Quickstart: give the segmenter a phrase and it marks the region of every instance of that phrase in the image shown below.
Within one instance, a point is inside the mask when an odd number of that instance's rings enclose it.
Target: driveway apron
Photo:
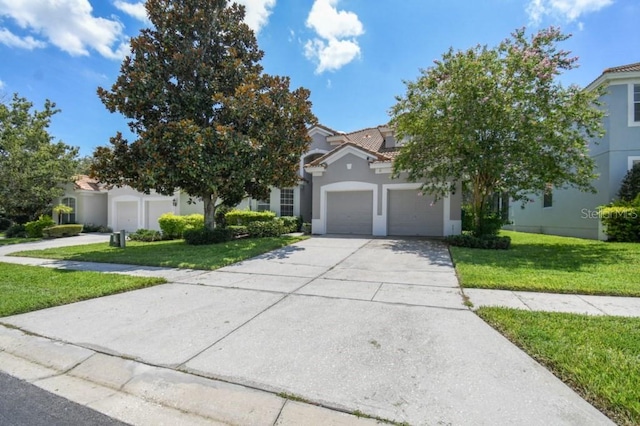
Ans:
[[[531,424],[578,425],[611,424],[608,419],[465,307],[447,248],[440,242],[416,239],[388,239],[316,237],[216,271],[189,274],[165,285],[0,319],[0,322],[32,333],[117,356],[277,393],[283,392],[333,409],[361,412],[395,421],[418,425],[453,424]]]

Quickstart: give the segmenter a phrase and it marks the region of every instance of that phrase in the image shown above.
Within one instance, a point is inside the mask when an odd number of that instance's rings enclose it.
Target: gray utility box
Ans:
[[[126,231],[124,230],[119,231],[121,232],[115,232],[111,234],[110,239],[109,245],[113,247],[118,247],[125,248],[126,246]]]

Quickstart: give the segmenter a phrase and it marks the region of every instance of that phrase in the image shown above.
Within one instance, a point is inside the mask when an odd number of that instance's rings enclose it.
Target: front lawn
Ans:
[[[0,316],[12,315],[108,295],[150,286],[166,282],[163,278],[136,277],[123,275],[81,271],[63,270],[40,267],[0,263]]]
[[[545,235],[504,231],[500,234],[510,236],[512,240],[512,247],[508,250],[486,250],[457,247],[450,247],[451,252],[462,287],[584,294],[617,295],[622,296],[640,296],[640,243],[611,243],[591,240]]]
[[[583,397],[619,424],[634,425],[640,424],[640,318],[602,317],[560,313],[533,312],[502,308],[491,308],[483,307],[477,310],[478,315],[537,360],[551,370],[557,376],[574,389]]]
[[[0,235],[0,246],[9,245],[28,242],[40,240],[39,238],[5,238],[4,235]]]
[[[236,240],[226,243],[200,246],[186,245],[183,240],[148,242],[142,242],[128,241],[125,249],[111,247],[106,243],[99,243],[87,245],[37,250],[22,251],[10,254],[14,256],[19,256],[65,260],[101,262],[139,265],[214,270],[308,238],[303,236],[299,237],[283,236],[282,237],[258,238]]]

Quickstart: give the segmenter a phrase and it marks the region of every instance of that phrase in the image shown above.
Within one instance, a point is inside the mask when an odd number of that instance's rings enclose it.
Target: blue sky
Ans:
[[[352,131],[385,123],[396,96],[404,93],[403,80],[415,80],[421,68],[427,68],[449,48],[464,49],[479,44],[494,46],[516,29],[525,26],[529,32],[554,24],[574,36],[561,46],[579,57],[579,68],[561,76],[562,83],[586,86],[606,68],[640,61],[640,0],[241,0],[247,7],[247,23],[257,32],[259,45],[265,53],[263,63],[266,73],[291,76],[293,87],[303,86],[311,90],[314,112],[322,124],[340,131]],[[81,155],[90,155],[96,146],[107,144],[110,136],[127,129],[124,118],[105,109],[96,95],[97,86],[110,87],[117,77],[122,58],[128,51],[128,40],[146,25],[143,4],[135,0],[0,0],[0,96],[7,102],[14,92],[29,99],[40,109],[46,99],[53,100],[62,111],[54,117],[50,131],[55,139],[81,148]]]

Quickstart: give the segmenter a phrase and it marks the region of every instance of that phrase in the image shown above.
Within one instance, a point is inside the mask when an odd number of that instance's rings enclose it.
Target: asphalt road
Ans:
[[[94,426],[126,426],[126,424],[113,419],[98,412],[43,390],[31,384],[0,372],[0,426],[75,426],[79,425]]]

